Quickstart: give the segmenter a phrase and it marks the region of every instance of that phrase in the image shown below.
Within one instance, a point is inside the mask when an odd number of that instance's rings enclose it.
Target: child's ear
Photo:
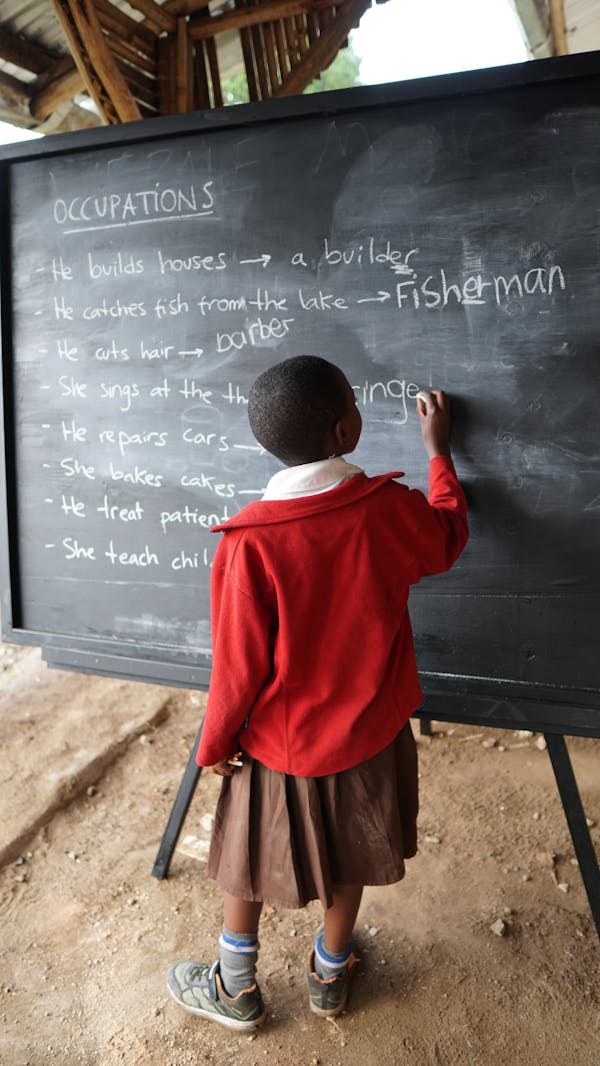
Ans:
[[[348,437],[344,422],[342,419],[336,423],[334,431],[337,443],[342,450],[347,446],[348,441]]]

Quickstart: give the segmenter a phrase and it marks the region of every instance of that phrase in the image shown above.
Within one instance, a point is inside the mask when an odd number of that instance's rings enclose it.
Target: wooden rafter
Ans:
[[[219,16],[198,16],[190,21],[190,36],[196,39],[213,37],[219,33],[239,29],[277,20],[302,13],[308,9],[313,12],[328,8],[336,4],[338,0],[307,0],[269,0],[269,2],[250,7],[237,8]]]
[[[207,70],[204,43],[200,41],[195,51],[195,60],[196,106],[203,109],[207,109],[211,107],[210,94],[210,89]]]
[[[26,127],[31,123],[31,115],[29,109],[29,102],[28,87],[25,83],[6,74],[0,72],[0,120],[7,121]]]
[[[156,62],[156,58],[150,59],[147,55],[141,54],[139,50],[134,47],[130,41],[111,33],[109,40],[111,51],[117,56],[119,56],[135,67],[139,70],[154,78],[157,72]]]
[[[109,32],[111,39],[116,37],[126,41],[136,50],[146,55],[154,56],[156,47],[156,34],[145,26],[144,22],[138,22],[108,0],[95,0],[95,7],[98,13],[98,17],[104,29]]]
[[[165,0],[163,7],[170,13],[177,17],[185,15],[192,15],[203,9],[208,9],[208,0]]]
[[[128,121],[141,118],[141,113],[108,47],[92,0],[51,0],[52,4],[66,37],[79,72],[105,123]]]
[[[52,62],[59,57],[51,51],[29,41],[19,35],[12,34],[0,28],[0,58],[24,70],[39,74],[45,71]]]
[[[70,57],[63,57],[49,68],[45,74],[39,76],[30,86],[30,110],[33,117],[41,121],[45,120],[51,113],[72,99],[86,88],[84,80],[80,72]]]
[[[251,39],[254,56],[255,67],[257,75],[261,98],[266,99],[272,95],[271,88],[268,78],[267,67],[265,60],[265,55],[262,30],[262,24],[255,24],[250,27],[248,31]],[[254,0],[249,0],[249,6],[254,6]]]
[[[96,116],[71,103],[71,100],[65,101],[59,109],[53,113],[51,125],[37,123],[33,121],[30,107],[29,84],[4,74],[0,74],[0,119],[16,126],[28,129],[35,128],[43,132],[59,132],[84,128],[97,125],[98,121]]]
[[[569,51],[566,26],[564,0],[549,0],[549,12],[551,33],[553,42],[553,51],[555,55],[566,55]]]
[[[325,69],[329,66],[346,40],[351,29],[358,25],[361,17],[370,5],[370,0],[346,0],[337,7],[335,18],[322,30],[320,35],[283,81],[282,85],[271,94],[276,97],[300,94]]]
[[[177,18],[173,15],[164,7],[152,0],[127,0],[130,6],[144,14],[146,18],[146,24],[151,28],[156,28],[155,32],[159,32],[175,33],[177,29]]]
[[[175,87],[177,112],[182,113],[192,109],[193,103],[192,89],[193,79],[192,71],[193,59],[191,45],[188,34],[188,22],[183,16],[176,21],[176,83]]]

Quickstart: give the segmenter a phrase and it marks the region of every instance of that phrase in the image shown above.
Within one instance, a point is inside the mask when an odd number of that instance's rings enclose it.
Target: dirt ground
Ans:
[[[367,890],[357,924],[361,961],[347,1012],[332,1021],[311,1016],[306,1004],[304,967],[320,915],[317,903],[294,913],[267,907],[261,928],[260,980],[269,1011],[268,1023],[254,1035],[240,1035],[182,1013],[167,996],[166,967],[178,958],[213,959],[220,925],[220,893],[205,877],[205,857],[218,780],[202,774],[167,881],[155,880],[150,871],[198,724],[203,695],[48,671],[36,649],[0,648],[0,738],[4,752],[0,774],[0,823],[3,827],[5,865],[0,872],[0,1063],[4,1066],[114,1066],[184,1066],[188,1063],[251,1066],[293,1063],[297,1066],[463,1066],[600,1066],[600,995],[598,943],[548,758],[539,737],[504,731],[434,725],[434,736],[419,741],[421,782],[420,849],[401,885]],[[569,740],[569,747],[597,851],[600,846],[599,741]]]

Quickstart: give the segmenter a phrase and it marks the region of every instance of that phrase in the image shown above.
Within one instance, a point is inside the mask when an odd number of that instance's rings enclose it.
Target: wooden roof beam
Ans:
[[[125,122],[141,118],[141,113],[108,47],[92,0],[51,0],[52,4],[68,42],[72,54],[81,76],[105,123]]]
[[[566,25],[564,0],[549,0],[549,12],[551,33],[553,42],[553,53],[556,55],[567,55],[569,51]]]
[[[166,0],[162,8],[177,17],[196,14],[200,10],[208,8],[209,0]]]
[[[24,129],[37,130],[43,133],[54,133],[96,126],[99,122],[98,116],[72,103],[72,95],[61,93],[61,103],[54,107],[50,104],[50,112],[45,107],[39,111],[43,113],[45,122],[32,121],[40,116],[33,114],[30,92],[33,83],[25,83],[8,75],[0,74],[0,120]],[[78,73],[69,57],[63,57],[62,64],[70,64],[72,70],[79,77]],[[59,63],[54,68],[58,69]]]
[[[30,86],[31,95],[30,106],[31,113],[38,121],[42,121],[64,104],[70,101],[78,94],[86,91],[86,84],[80,72],[70,56],[63,58],[44,74],[39,77]]]
[[[0,73],[0,120],[16,125],[22,128],[29,128],[33,125],[29,105],[28,85],[20,80],[5,74]]]
[[[151,28],[156,27],[158,32],[177,33],[177,19],[164,8],[153,0],[126,0],[130,6],[139,11],[145,16],[146,22]]]
[[[340,0],[291,0],[268,0],[268,2],[252,7],[236,9],[219,16],[199,16],[190,20],[189,27],[189,35],[194,39],[209,38],[226,31],[241,29],[267,22],[271,22],[306,12],[315,12],[331,7]],[[363,12],[369,4],[368,0],[362,8]]]
[[[280,87],[272,94],[277,97],[299,94],[331,64],[348,36],[351,29],[357,26],[362,16],[370,5],[370,0],[346,0],[337,7],[336,16],[302,58],[287,76]]]
[[[191,109],[193,105],[192,86],[192,50],[188,33],[188,25],[185,17],[181,17],[177,20],[175,86],[175,100],[178,113],[183,113]]]
[[[108,40],[111,51],[116,57],[120,57],[139,71],[143,72],[154,78],[157,76],[157,62],[149,59],[147,55],[141,53],[127,40],[120,35],[113,33],[107,33]]]
[[[207,11],[210,0],[166,0],[160,6],[160,10],[164,16],[172,17],[176,21],[181,17],[192,15],[196,15],[199,11]],[[149,18],[144,18],[144,20],[135,24],[147,31],[151,29],[155,25]],[[177,35],[177,30],[173,31],[166,31],[176,37]],[[131,3],[131,6],[135,6],[142,10],[137,4]],[[103,2],[108,2],[108,0],[98,0],[98,3]],[[130,4],[130,0],[126,1]]]
[[[157,38],[156,33],[146,26],[144,21],[137,21],[123,11],[108,0],[94,0],[99,20],[104,29],[122,37],[130,44],[144,54],[154,57],[156,52]]]
[[[45,121],[34,128],[37,132],[47,135],[93,128],[101,124],[100,118],[96,113],[75,104],[66,103],[59,108]]]
[[[38,131],[42,133],[54,133],[91,127],[99,124],[98,116],[69,102],[64,104],[44,123],[33,123],[30,110],[28,93],[29,85],[6,75],[0,75],[0,120],[20,128]]]
[[[0,59],[9,62],[22,69],[37,74],[43,73],[57,59],[58,55],[25,39],[21,36],[10,33],[0,27]]]

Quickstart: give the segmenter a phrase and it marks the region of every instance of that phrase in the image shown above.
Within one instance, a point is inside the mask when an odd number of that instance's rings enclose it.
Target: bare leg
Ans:
[[[326,951],[340,953],[346,950],[354,927],[362,896],[363,886],[359,885],[338,885],[333,887],[333,904],[325,911],[324,922],[324,946]]]
[[[243,900],[224,892],[224,926],[232,932],[243,933],[257,933],[263,903]]]

